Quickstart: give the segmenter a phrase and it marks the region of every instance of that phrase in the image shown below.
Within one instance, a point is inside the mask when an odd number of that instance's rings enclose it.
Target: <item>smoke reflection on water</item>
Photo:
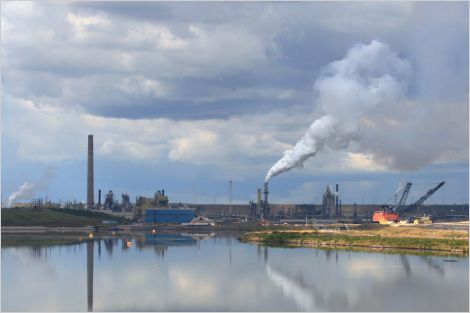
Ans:
[[[266,271],[269,278],[274,284],[282,289],[284,295],[289,298],[292,298],[299,308],[303,311],[315,311],[316,308],[314,304],[312,296],[312,292],[305,287],[300,285],[299,283],[294,280],[289,278],[274,270],[268,265],[266,265]]]

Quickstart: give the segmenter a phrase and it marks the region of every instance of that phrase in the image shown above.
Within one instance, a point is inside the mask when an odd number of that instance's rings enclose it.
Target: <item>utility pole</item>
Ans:
[[[229,206],[230,217],[232,214],[232,182],[230,179],[229,183],[230,187],[230,208]]]

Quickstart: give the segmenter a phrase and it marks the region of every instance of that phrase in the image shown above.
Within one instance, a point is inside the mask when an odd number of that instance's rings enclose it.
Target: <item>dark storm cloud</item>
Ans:
[[[96,115],[117,118],[137,119],[146,118],[168,118],[174,120],[183,120],[188,119],[192,120],[215,119],[222,119],[226,118],[228,114],[233,115],[242,115],[249,111],[260,112],[271,110],[275,106],[281,107],[289,105],[284,101],[271,100],[267,101],[260,100],[226,99],[215,101],[201,101],[160,99],[150,99],[147,97],[127,97],[118,97],[112,102],[107,103],[107,99],[103,101],[99,99],[99,105],[89,104],[88,109],[89,113]],[[130,107],[129,103],[137,104]]]
[[[417,97],[429,101],[468,101],[468,43],[469,36],[468,3],[464,4],[453,3],[448,6],[444,3],[437,3],[432,6],[427,6],[422,3],[416,13],[415,20],[411,31],[403,33],[408,46],[404,50],[414,64],[416,73],[414,81]],[[446,12],[445,16],[441,12]]]
[[[165,21],[174,24],[189,22],[218,23],[230,22],[230,20],[234,20],[235,13],[238,20],[242,17],[252,18],[258,16],[263,10],[266,5],[258,3],[246,3],[194,2],[162,2],[140,1],[134,1],[132,2],[115,2],[111,6],[106,2],[77,2],[72,4],[74,8],[90,12],[95,12],[97,11],[104,12],[124,18],[139,20],[147,20],[152,22],[159,21]]]

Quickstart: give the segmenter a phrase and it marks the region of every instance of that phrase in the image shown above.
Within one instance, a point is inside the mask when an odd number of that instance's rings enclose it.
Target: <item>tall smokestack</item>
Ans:
[[[88,135],[88,151],[87,172],[87,205],[88,209],[92,209],[94,202],[94,186],[93,165],[93,135]]]
[[[261,190],[259,187],[257,190],[257,204],[259,213],[261,214],[261,202],[262,204],[261,197]]]

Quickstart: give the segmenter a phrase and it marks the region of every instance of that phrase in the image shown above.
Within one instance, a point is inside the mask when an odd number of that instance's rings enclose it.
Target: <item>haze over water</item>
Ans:
[[[1,311],[87,311],[89,304],[94,311],[469,311],[468,258],[425,256],[371,252],[340,251],[304,248],[293,249],[265,247],[239,242],[234,235],[214,234],[203,236],[183,234],[150,234],[124,238],[113,236],[75,244],[47,247],[5,246],[2,242]],[[91,291],[87,283],[92,273]],[[93,262],[91,269],[86,259]]]

